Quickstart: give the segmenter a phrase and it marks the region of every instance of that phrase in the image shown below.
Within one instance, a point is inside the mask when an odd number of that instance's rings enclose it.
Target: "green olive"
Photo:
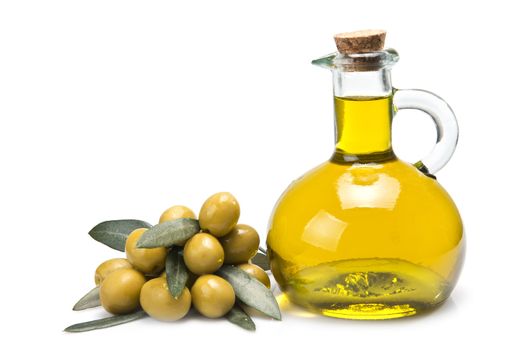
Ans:
[[[100,264],[97,268],[95,272],[95,283],[98,287],[108,275],[113,272],[120,269],[125,268],[132,268],[132,266],[127,259],[123,258],[115,258],[106,261]]]
[[[270,281],[269,277],[265,271],[260,267],[257,265],[249,263],[247,263],[243,264],[237,265],[237,267],[254,277],[268,288],[270,288]]]
[[[101,284],[99,293],[101,304],[105,310],[113,314],[124,314],[129,313],[135,310],[139,307],[140,291],[146,280],[142,273],[130,268],[123,268],[115,271],[107,276]]]
[[[165,321],[175,321],[184,317],[189,311],[191,304],[191,295],[188,288],[184,287],[182,293],[178,298],[174,298],[171,294],[168,288],[166,279],[162,277],[158,277],[148,281],[142,287],[140,295],[140,304],[144,311],[150,316],[158,320]]]
[[[201,228],[208,231],[216,237],[221,237],[229,233],[237,223],[240,215],[240,207],[235,197],[230,192],[221,192],[213,195],[206,200],[201,208],[199,215],[199,221]]]
[[[219,269],[222,265],[224,261],[224,251],[219,241],[213,236],[207,233],[197,233],[187,241],[184,247],[183,255],[184,261],[188,269],[195,274],[200,275],[211,273]]]
[[[179,205],[175,205],[165,210],[162,214],[159,220],[159,223],[161,223],[174,220],[181,218],[190,218],[195,219],[196,217],[193,211],[190,209],[184,206]]]
[[[258,249],[260,241],[259,235],[255,229],[248,225],[243,224],[239,224],[234,227],[230,233],[220,239],[220,241],[223,247],[225,255],[225,259],[224,263],[229,264],[236,264],[245,263],[255,255]]]
[[[136,244],[138,240],[144,233],[148,229],[142,228],[133,231],[128,237],[126,241],[125,248],[127,259],[133,266],[133,267],[147,275],[153,275],[158,274],[165,268],[165,261],[167,253],[167,249],[163,247],[155,248],[137,248]]]
[[[203,315],[210,318],[217,318],[221,317],[231,310],[235,302],[235,294],[231,285],[224,279],[215,275],[203,275],[198,278],[191,289],[191,293],[193,304],[198,311]]]

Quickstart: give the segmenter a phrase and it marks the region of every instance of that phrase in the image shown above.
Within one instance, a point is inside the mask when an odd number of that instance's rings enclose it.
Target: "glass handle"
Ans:
[[[430,175],[435,173],[441,169],[449,160],[453,154],[458,140],[458,124],[454,113],[449,105],[442,99],[433,93],[423,90],[409,89],[411,90],[395,90],[393,99],[393,103],[397,110],[408,109],[416,109],[424,112],[430,115],[436,126],[437,132],[437,140],[436,144],[430,153],[421,160],[413,165],[426,174]]]

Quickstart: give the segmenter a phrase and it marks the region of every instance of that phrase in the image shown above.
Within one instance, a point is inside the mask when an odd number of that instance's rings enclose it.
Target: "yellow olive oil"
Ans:
[[[337,126],[337,136],[336,149],[340,152],[351,154],[367,154],[388,151],[391,147],[391,124],[390,120],[392,115],[391,106],[392,106],[391,95],[384,97],[373,97],[369,98],[365,97],[336,97],[334,102]],[[365,118],[358,117],[365,114]]]
[[[464,249],[463,227],[459,213],[451,198],[435,179],[428,177],[412,165],[396,159],[391,149],[391,127],[392,109],[391,96],[372,98],[335,98],[337,125],[336,151],[331,160],[320,165],[291,184],[278,201],[270,221],[267,243],[272,271],[281,289],[292,302],[328,316],[357,319],[387,319],[413,315],[431,309],[445,300],[450,294],[460,271]]]

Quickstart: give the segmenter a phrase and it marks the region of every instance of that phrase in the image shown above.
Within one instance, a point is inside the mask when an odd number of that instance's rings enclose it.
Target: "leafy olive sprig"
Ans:
[[[137,248],[150,248],[161,247],[172,248],[167,256],[165,264],[166,277],[169,291],[175,298],[179,296],[187,283],[188,275],[180,247],[176,247],[182,244],[200,231],[199,221],[191,218],[180,218],[175,220],[162,222],[154,226],[144,221],[131,219],[105,221],[92,228],[88,233],[92,238],[114,249],[124,252],[127,238],[132,231],[141,228],[149,228],[136,243]],[[224,265],[215,273],[230,283],[238,299],[245,304],[277,320],[281,319],[280,310],[273,293],[254,277],[234,265]],[[80,332],[110,327],[133,321],[148,316],[142,309],[130,314],[113,316],[97,320],[76,324],[68,327],[64,330],[70,332]],[[247,330],[255,330],[255,325],[252,319],[237,303],[225,316],[227,320]],[[101,306],[98,286],[87,293],[74,305],[73,310],[77,311],[99,306]],[[269,270],[269,262],[264,248],[260,248],[257,253],[250,261],[265,270]]]

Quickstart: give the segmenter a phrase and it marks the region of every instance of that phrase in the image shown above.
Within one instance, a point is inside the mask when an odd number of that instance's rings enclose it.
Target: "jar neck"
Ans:
[[[385,68],[373,71],[353,71],[333,70],[334,98],[336,124],[336,150],[331,160],[338,162],[370,162],[383,161],[394,158],[391,146],[391,125],[393,113],[391,77],[389,69]]]

